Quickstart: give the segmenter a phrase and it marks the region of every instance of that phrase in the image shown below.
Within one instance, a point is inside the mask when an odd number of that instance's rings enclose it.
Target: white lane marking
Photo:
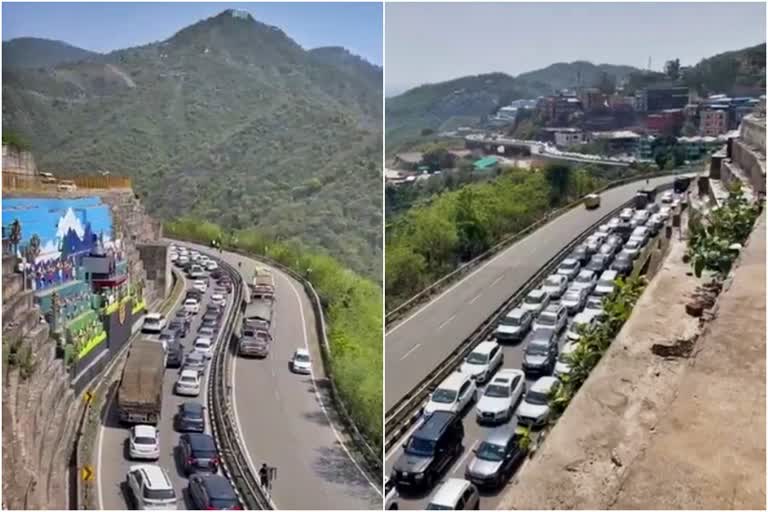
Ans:
[[[339,443],[352,463],[363,477],[380,497],[384,497],[382,493],[375,484],[362,469],[354,458],[353,458],[346,445],[336,430],[332,420],[329,416],[318,390],[317,384],[315,380],[314,370],[310,367],[310,375],[312,380],[314,392],[318,403],[320,407],[327,419],[328,423]],[[279,273],[288,283],[292,289],[299,306],[299,312],[301,320],[305,349],[309,351],[306,323],[301,297],[293,283],[288,277],[279,272]]]
[[[455,314],[454,314],[442,323],[440,324],[438,329],[440,330],[453,320],[456,316]]]
[[[421,346],[421,344],[417,344],[413,347],[405,354],[400,358],[401,361],[408,357],[409,355]]]
[[[274,394],[277,401],[280,401],[280,396],[278,391],[275,387],[274,392]]]
[[[469,301],[469,304],[473,304],[482,294],[482,292],[478,294],[473,298]]]
[[[499,276],[491,283],[492,284],[488,287],[492,287],[504,278],[506,276],[503,274]]]
[[[467,457],[472,454],[474,450],[479,443],[479,440],[475,440],[471,447],[466,450],[464,454],[455,465],[453,471],[454,473],[462,467]]]

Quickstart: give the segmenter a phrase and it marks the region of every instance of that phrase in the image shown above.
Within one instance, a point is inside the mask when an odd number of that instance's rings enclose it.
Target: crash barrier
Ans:
[[[228,312],[227,318],[222,328],[220,342],[215,351],[207,381],[208,391],[208,409],[211,413],[211,428],[222,462],[222,469],[232,484],[243,507],[250,510],[271,510],[275,507],[267,492],[262,488],[254,471],[249,464],[247,453],[236,424],[231,394],[231,388],[228,384],[230,377],[230,364],[236,353],[236,341],[234,333],[242,314],[240,306],[245,299],[243,282],[237,270],[221,259],[217,258],[219,267],[229,274],[233,283],[233,299]]]
[[[461,277],[469,273],[483,262],[509,246],[553,220],[583,203],[585,196],[562,207],[552,212],[523,229],[506,237],[482,254],[463,264],[453,271],[433,283],[403,303],[386,313],[385,324],[387,328],[416,307],[440,292],[449,284],[456,281]],[[597,194],[613,188],[630,183],[650,179],[687,173],[692,170],[689,166],[671,171],[659,172],[633,176],[614,181],[590,193]]]
[[[448,356],[426,377],[419,382],[414,388],[387,411],[385,419],[385,451],[389,451],[395,444],[421,417],[421,406],[435,388],[461,365],[465,356],[481,342],[490,338],[500,318],[519,303],[532,290],[537,287],[540,281],[555,270],[560,263],[576,246],[580,244],[599,226],[628,206],[634,203],[633,198],[607,213],[565,246],[520,287],[512,296],[492,312],[490,316],[483,322]],[[672,182],[654,188],[657,192],[672,188]],[[651,251],[646,249],[642,257],[647,258]]]
[[[97,175],[93,176],[63,176],[54,180],[48,179],[42,176],[8,172],[2,172],[2,191],[22,191],[45,192],[71,192],[80,189],[132,189],[132,181],[130,177]]]

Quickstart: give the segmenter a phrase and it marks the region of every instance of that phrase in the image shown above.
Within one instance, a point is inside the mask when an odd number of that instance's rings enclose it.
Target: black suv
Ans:
[[[182,432],[192,432],[203,433],[205,429],[204,418],[204,406],[197,402],[189,401],[181,404],[175,418],[175,426],[177,431]]]
[[[538,328],[534,332],[525,349],[523,359],[522,366],[526,375],[535,374],[551,374],[554,368],[558,354],[558,347],[557,336],[555,330],[551,328]]]
[[[404,448],[403,452],[396,462],[393,468],[392,479],[398,488],[423,488],[430,489],[445,470],[449,468],[453,460],[461,453],[464,434],[464,430],[461,417],[453,412],[445,411],[436,411],[412,434]]]
[[[210,435],[199,433],[188,433],[180,436],[179,447],[179,452],[184,472],[187,475],[197,472],[206,472],[217,473],[219,465],[219,459],[214,440]]]
[[[175,339],[168,344],[167,358],[166,361],[166,367],[171,368],[179,368],[182,366],[184,359],[184,349],[182,345],[179,340]]]

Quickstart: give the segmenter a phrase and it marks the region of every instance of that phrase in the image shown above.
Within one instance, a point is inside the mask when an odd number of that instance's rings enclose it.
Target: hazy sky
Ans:
[[[12,3],[2,2],[2,40],[23,36],[30,36],[60,40],[81,48],[100,52],[140,45],[166,39],[182,28],[231,8],[249,11],[255,19],[280,28],[298,43],[308,49],[320,46],[342,46],[376,64],[382,65],[382,8],[380,3],[203,3]]]
[[[761,43],[766,39],[766,4],[762,3],[483,3],[466,4],[448,3],[386,3],[385,89],[388,95],[400,93],[408,88],[425,83],[437,82],[468,75],[499,71],[515,75],[559,62],[579,60],[646,67],[650,55],[653,69],[661,70],[665,60],[679,57],[683,65],[694,64],[704,57]]]

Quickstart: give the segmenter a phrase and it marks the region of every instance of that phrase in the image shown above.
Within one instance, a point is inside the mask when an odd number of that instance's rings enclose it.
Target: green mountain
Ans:
[[[748,94],[764,94],[766,86],[766,43],[738,50],[723,53],[703,60],[684,73],[684,80],[691,87],[697,89],[701,94],[716,93],[721,93],[737,95]]]
[[[605,73],[614,81],[623,79],[636,69],[628,66],[597,65],[587,62],[580,61],[571,63],[559,63],[514,77],[501,73],[494,73],[463,77],[450,81],[419,86],[400,95],[387,99],[386,109],[387,147],[389,153],[418,138],[422,130],[444,130],[454,128],[459,125],[477,123],[482,117],[494,112],[501,106],[513,100],[551,94],[560,89],[579,85],[590,86],[597,85]]]
[[[61,64],[83,60],[96,57],[98,53],[93,52],[72,46],[64,42],[46,39],[29,37],[22,37],[3,42],[2,47],[3,66],[7,69],[12,68],[28,68],[51,67]]]
[[[61,64],[52,69],[3,70],[3,128],[13,130],[31,143],[39,168],[64,175],[105,171],[134,177],[134,185],[152,213],[162,218],[190,215],[209,219],[228,228],[256,227],[283,240],[324,249],[355,269],[380,280],[381,240],[381,81],[370,78],[381,70],[370,65],[369,74],[352,72],[365,65],[338,51],[306,51],[276,27],[265,25],[235,11],[227,11],[183,29],[166,41],[117,51],[82,62]]]

